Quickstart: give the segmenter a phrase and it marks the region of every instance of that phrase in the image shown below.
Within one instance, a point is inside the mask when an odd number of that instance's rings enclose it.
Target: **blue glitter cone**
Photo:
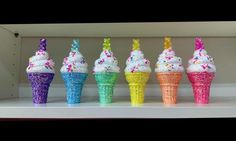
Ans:
[[[86,73],[79,73],[74,72],[70,73],[61,73],[63,79],[65,83],[66,91],[67,103],[70,104],[76,104],[80,103],[81,95],[83,86],[88,74]]]

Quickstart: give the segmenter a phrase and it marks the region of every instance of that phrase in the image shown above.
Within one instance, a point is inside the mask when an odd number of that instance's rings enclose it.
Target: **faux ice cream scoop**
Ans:
[[[148,59],[144,58],[144,54],[143,53],[140,49],[140,47],[139,40],[135,39],[133,41],[133,48],[126,62],[126,65],[125,72],[129,73],[128,72],[134,73],[135,72],[151,72],[150,63],[150,61]]]
[[[192,58],[188,61],[188,65],[187,72],[216,72],[216,68],[214,64],[214,59],[210,56],[208,55],[206,50],[205,49],[203,42],[200,38],[196,38],[195,41],[195,50]]]
[[[101,73],[108,72],[119,72],[120,70],[120,68],[118,66],[118,62],[115,56],[114,56],[110,46],[110,38],[105,38],[104,41],[103,46],[103,50],[101,54],[100,55],[99,60],[98,58],[95,62],[95,65],[93,71],[95,73],[99,73],[103,72]]]
[[[36,52],[35,55],[30,58],[29,59],[29,64],[26,70],[27,73],[37,72],[40,73],[54,73],[54,63],[52,59],[50,59],[48,53],[46,51],[46,39],[40,39],[40,43],[39,48]]]
[[[60,71],[63,72],[74,72],[87,73],[88,71],[87,69],[88,65],[85,60],[85,59],[81,53],[79,51],[79,40],[73,40],[73,41],[69,55],[69,56],[64,58],[63,65]]]
[[[175,53],[174,49],[173,51],[172,48],[171,39],[169,38],[165,38],[164,44],[164,48],[163,52],[159,55],[158,60],[156,64],[155,72],[183,72],[184,70],[183,66],[182,65],[182,60],[181,58],[176,56]]]

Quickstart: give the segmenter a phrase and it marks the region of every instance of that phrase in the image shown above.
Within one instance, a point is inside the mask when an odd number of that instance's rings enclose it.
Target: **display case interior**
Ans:
[[[236,22],[166,22],[154,23],[94,23],[72,24],[24,24],[0,25],[0,89],[0,117],[3,118],[183,118],[206,117],[236,117],[236,99],[235,95],[236,87],[236,77],[235,73],[236,65],[235,61],[236,59]],[[166,36],[172,37],[172,47],[178,56],[182,58],[184,69],[188,64],[188,60],[192,57],[194,49],[194,41],[195,37],[201,37],[209,54],[213,57],[217,70],[211,88],[211,95],[209,104],[202,106],[194,104],[192,88],[185,71],[179,87],[177,104],[173,106],[166,106],[162,104],[160,88],[159,83],[156,79],[156,75],[154,71],[158,56],[163,50],[163,41]],[[47,51],[55,62],[55,75],[49,90],[47,105],[34,105],[32,102],[32,94],[26,71],[29,61],[29,57],[33,56],[38,47],[40,38],[47,38]],[[132,38],[138,38],[143,52],[146,58],[150,60],[152,72],[146,87],[145,101],[143,106],[139,107],[132,107],[130,104],[129,88],[125,76],[124,70],[126,65],[125,63],[132,48]],[[85,58],[88,64],[88,76],[85,83],[80,104],[74,105],[67,105],[65,86],[60,74],[60,70],[64,57],[68,56],[71,45],[73,39],[80,39],[80,51]],[[102,50],[103,37],[110,37],[112,50],[116,57],[120,68],[120,72],[114,92],[113,104],[105,106],[99,105],[98,96],[98,90],[93,73],[94,62],[99,56]]]

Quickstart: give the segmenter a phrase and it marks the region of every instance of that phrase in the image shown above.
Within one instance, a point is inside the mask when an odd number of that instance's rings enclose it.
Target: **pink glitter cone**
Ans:
[[[210,89],[211,83],[215,75],[215,73],[213,72],[193,72],[191,73],[187,73],[189,81],[191,82],[193,90],[195,103],[198,104],[208,104],[209,102],[210,93]]]

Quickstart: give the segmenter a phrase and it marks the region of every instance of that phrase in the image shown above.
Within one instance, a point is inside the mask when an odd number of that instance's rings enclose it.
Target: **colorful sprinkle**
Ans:
[[[104,61],[106,60],[102,59],[97,63],[100,64],[104,63]]]
[[[71,52],[73,58],[75,56],[76,52]]]

